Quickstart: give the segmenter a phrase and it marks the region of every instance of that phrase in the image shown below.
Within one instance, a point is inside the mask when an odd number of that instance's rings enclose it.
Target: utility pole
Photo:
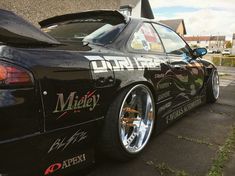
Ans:
[[[219,33],[218,31],[217,40],[217,51],[219,51]]]

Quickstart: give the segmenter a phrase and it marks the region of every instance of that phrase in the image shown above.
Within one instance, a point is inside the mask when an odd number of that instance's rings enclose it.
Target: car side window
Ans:
[[[150,23],[143,23],[139,29],[135,32],[131,40],[131,44],[130,44],[132,49],[137,51],[152,52],[164,52],[164,50],[160,40],[157,33],[156,32],[153,27]]]
[[[161,38],[162,41],[166,51],[169,54],[171,54],[185,56],[187,60],[187,57],[192,57],[189,46],[172,30],[170,28],[154,23],[153,24],[153,25],[156,30]]]

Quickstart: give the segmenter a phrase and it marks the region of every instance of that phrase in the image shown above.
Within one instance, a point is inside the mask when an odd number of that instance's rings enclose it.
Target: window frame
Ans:
[[[194,57],[192,48],[190,47],[188,43],[184,40],[182,36],[181,36],[176,32],[169,27],[162,24],[155,22],[151,22],[154,24],[164,27],[169,29],[177,35],[185,44],[185,47],[186,45],[189,50],[190,56],[193,60]],[[180,55],[175,54],[171,53],[167,53],[165,48],[165,44],[164,46],[163,41],[162,44],[165,50],[165,52],[167,55],[180,56]],[[153,26],[158,35],[160,36],[157,30],[157,28],[156,30],[154,26]],[[162,39],[160,40],[162,41]]]
[[[155,29],[152,24],[152,22],[147,21],[143,21],[137,25],[134,31],[134,33],[133,31],[127,42],[127,46],[126,44],[127,50],[128,52],[138,54],[150,54],[165,55],[166,53],[165,48],[159,35]],[[162,52],[150,51],[140,50],[142,51],[138,50],[137,50],[131,47],[131,43],[134,38],[134,34],[139,30],[144,23],[147,23],[151,25],[154,31],[157,35],[160,41],[160,43],[162,47],[163,51]]]

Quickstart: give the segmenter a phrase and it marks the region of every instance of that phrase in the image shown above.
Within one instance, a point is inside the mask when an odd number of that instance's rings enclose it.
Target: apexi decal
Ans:
[[[77,165],[85,161],[86,161],[86,155],[84,154],[80,154],[82,155],[79,155],[75,157],[65,160],[61,162],[55,163],[51,165],[45,170],[44,175],[49,175],[56,172],[57,171],[65,169],[70,167],[73,166]]]
[[[52,112],[55,113],[62,112],[71,110],[78,111],[81,109],[89,108],[89,111],[92,111],[96,107],[98,102],[100,98],[100,96],[99,94],[95,94],[96,92],[96,90],[92,91],[90,91],[85,94],[84,96],[80,97],[78,96],[78,92],[75,91],[70,93],[66,99],[64,98],[64,94],[62,93],[58,93],[57,96],[58,96],[56,106],[54,111]],[[58,118],[60,118],[59,116]]]
[[[169,114],[169,115],[166,116],[166,122],[167,124],[176,119],[183,114],[188,111],[201,104],[202,102],[202,100],[201,99],[197,99],[190,103],[185,105],[186,106],[183,106]]]
[[[97,56],[87,56],[85,57],[91,61],[91,65],[94,72],[94,73],[98,73],[107,72],[110,70],[118,71],[122,71],[126,70],[131,71],[135,69],[142,70],[146,68],[156,68],[160,69],[161,58],[138,58],[132,57],[134,58],[115,56],[103,56],[105,57]]]
[[[65,138],[60,138],[56,139],[50,148],[48,152],[49,153],[54,150],[59,150],[61,149],[62,151],[66,149],[68,146],[76,143],[77,144],[86,139],[87,137],[87,132],[82,131],[78,130],[77,132],[73,134],[70,138],[64,137]]]

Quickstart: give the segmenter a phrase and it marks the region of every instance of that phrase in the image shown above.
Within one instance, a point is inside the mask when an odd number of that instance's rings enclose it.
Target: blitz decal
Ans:
[[[202,100],[200,99],[198,99],[194,101],[182,107],[181,107],[178,109],[174,111],[168,115],[166,117],[166,122],[167,124],[176,119],[183,114],[188,111],[201,104],[202,102]]]
[[[84,154],[80,154],[82,155],[79,155],[75,157],[65,160],[61,162],[55,163],[51,165],[45,170],[44,174],[45,176],[48,175],[52,174],[57,171],[65,169],[70,167],[73,166],[77,165],[85,161],[86,161],[86,155]]]
[[[56,139],[50,148],[48,152],[49,153],[54,150],[59,150],[61,149],[62,151],[66,149],[68,146],[76,143],[77,144],[86,139],[87,137],[87,132],[81,131],[79,130],[75,133],[71,136],[72,137],[66,139],[66,137],[64,138],[60,138]]]
[[[134,69],[141,70],[145,69],[146,68],[150,69],[151,68],[160,69],[160,67],[161,59],[157,58],[134,58],[115,56],[103,56],[105,57],[97,56],[86,56],[87,59],[91,61],[91,66],[93,70],[94,73],[108,72],[109,70],[118,71],[125,71],[125,70],[129,71],[133,71]]]
[[[89,108],[89,111],[93,111],[94,109],[97,105],[99,101],[100,97],[100,95],[99,94],[95,94],[96,92],[96,90],[93,91],[88,91],[84,96],[80,97],[78,96],[78,92],[75,91],[70,93],[67,98],[65,98],[63,93],[58,93],[57,96],[57,101],[56,106],[53,112],[54,113],[62,112],[71,110],[78,111],[81,109]]]

